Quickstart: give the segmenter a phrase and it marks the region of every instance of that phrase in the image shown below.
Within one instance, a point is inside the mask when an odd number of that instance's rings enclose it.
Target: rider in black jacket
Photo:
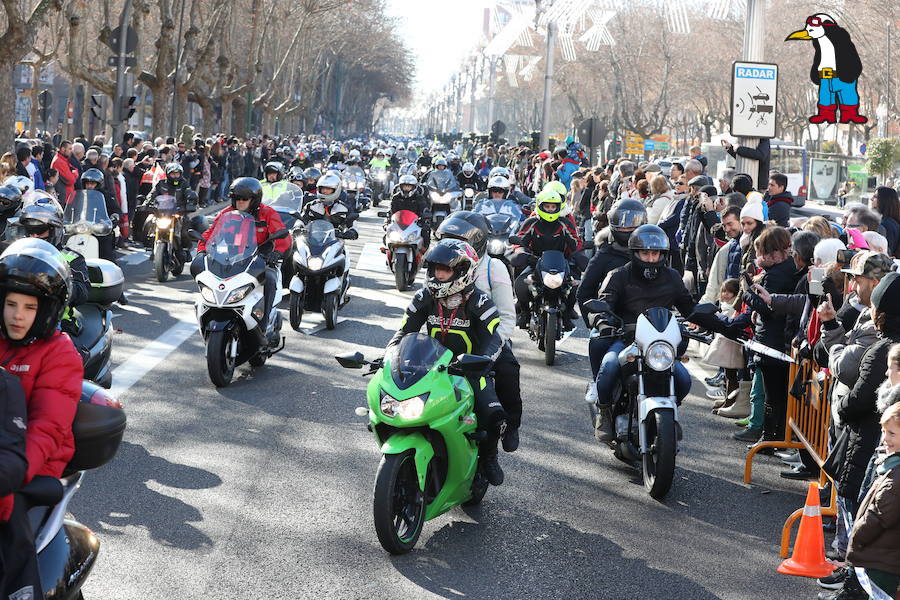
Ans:
[[[472,246],[462,240],[444,239],[437,243],[424,257],[427,273],[426,283],[416,294],[406,310],[401,326],[388,343],[388,348],[397,345],[405,335],[419,332],[426,324],[428,332],[456,355],[472,353],[498,359],[504,343],[497,331],[501,316],[490,297],[475,287],[478,257]],[[497,397],[489,369],[480,377],[471,382],[475,397],[475,410],[479,427],[487,432],[487,437],[479,444],[484,475],[493,486],[502,484],[504,476],[497,459],[497,444],[506,427],[506,414]]]
[[[577,289],[577,301],[582,310],[582,315],[586,325],[590,328],[588,316],[583,309],[584,302],[598,297],[600,287],[611,271],[628,263],[632,259],[628,246],[628,239],[636,228],[646,223],[646,210],[640,200],[624,199],[615,203],[608,212],[609,228],[602,231],[600,235],[604,240],[597,248],[590,260]],[[594,337],[589,340],[589,354],[593,376],[596,377],[602,359],[613,340]]]
[[[462,169],[456,176],[460,188],[464,189],[467,187],[471,187],[477,191],[484,191],[486,188],[486,182],[476,171],[473,164],[470,161],[463,164]]]
[[[696,304],[684,284],[679,273],[666,265],[667,256],[670,249],[667,234],[656,225],[642,225],[633,232],[628,243],[631,254],[630,263],[614,270],[607,275],[600,292],[600,299],[607,303],[612,314],[618,317],[626,327],[635,323],[642,312],[653,307],[676,308],[681,315],[702,326],[715,331],[724,331],[727,327],[712,314],[695,314]],[[598,428],[601,441],[610,441],[614,435],[609,410],[620,369],[618,355],[631,340],[617,338],[612,343],[602,360],[596,380],[598,398],[597,402],[603,416],[602,422]],[[682,362],[675,361],[675,392],[679,402],[690,392],[691,378]],[[675,350],[682,354],[684,348]]]
[[[427,250],[430,243],[430,230],[431,200],[427,189],[417,181],[414,175],[402,175],[399,180],[392,195],[389,213],[391,215],[401,210],[407,210],[413,212],[419,216],[421,220],[422,236]]]

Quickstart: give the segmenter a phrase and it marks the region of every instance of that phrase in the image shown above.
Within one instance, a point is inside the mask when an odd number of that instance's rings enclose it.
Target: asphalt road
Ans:
[[[372,210],[359,221],[360,240],[348,243],[354,267],[363,263],[351,273],[354,296],[335,331],[322,330],[320,315],[305,316],[306,334],[285,328],[287,347],[261,368],[241,367],[232,386],[218,391],[208,380],[203,343],[193,324],[194,284],[187,275],[160,285],[139,253],[125,258],[129,306],[116,307],[115,385],[129,414],[128,432],[114,462],[87,475],[70,511],[100,537],[100,559],[84,590],[86,599],[307,598],[604,598],[742,599],[815,597],[814,582],[777,573],[779,536],[784,518],[804,503],[804,485],[778,478],[779,461],[761,457],[751,487],[741,483],[744,446],[728,437],[737,428],[711,413],[699,381],[680,412],[685,432],[673,489],[664,502],[653,501],[645,492],[639,476],[593,439],[583,398],[588,367],[584,327],[560,344],[557,366],[546,367],[534,344],[517,331],[514,348],[521,363],[525,411],[520,450],[501,456],[507,483],[491,490],[477,509],[456,509],[426,524],[416,550],[402,558],[386,555],[376,539],[371,516],[372,486],[379,457],[373,438],[353,409],[364,404],[365,379],[336,365],[333,354],[355,349],[376,356],[390,337],[412,292],[396,292],[391,275],[372,252],[380,240],[380,223]],[[691,367],[698,375],[702,366],[692,360]]]

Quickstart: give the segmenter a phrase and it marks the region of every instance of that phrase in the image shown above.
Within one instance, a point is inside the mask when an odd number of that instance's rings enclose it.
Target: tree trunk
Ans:
[[[5,141],[0,140],[0,147],[7,148],[14,148],[15,130],[15,120],[16,92],[13,83],[14,68],[17,61],[12,57],[8,55],[4,55],[0,61],[0,106],[5,107],[7,116],[7,125],[4,127],[6,139]]]
[[[231,103],[234,111],[234,133],[242,137],[247,136],[249,125],[246,118],[247,112],[246,104],[241,99],[236,99]]]
[[[153,100],[151,118],[152,118],[151,135],[154,137],[162,135],[168,129],[168,110],[169,102],[167,81],[163,80],[152,87],[147,86],[152,90]]]

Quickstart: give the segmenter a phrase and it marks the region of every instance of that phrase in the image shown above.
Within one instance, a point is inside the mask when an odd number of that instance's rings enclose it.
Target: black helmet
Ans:
[[[23,338],[14,340],[10,337],[5,320],[0,320],[0,331],[11,342],[18,345],[26,345],[38,339],[49,337],[56,329],[65,310],[71,290],[71,272],[68,264],[61,256],[56,248],[44,240],[33,238],[15,240],[0,257],[0,295],[5,303],[6,295],[11,292],[33,296],[38,299],[38,310],[32,325]]]
[[[628,245],[633,230],[642,226],[647,222],[647,214],[646,209],[640,201],[635,199],[622,199],[613,204],[608,213],[608,219],[613,238],[619,245],[624,246]]]
[[[486,250],[489,227],[483,215],[469,211],[456,211],[442,221],[435,232],[436,239],[459,239],[467,242],[473,247],[480,258],[484,256]]]
[[[64,231],[64,214],[58,203],[49,201],[37,201],[24,206],[19,214],[19,223],[26,237],[35,237],[47,232],[48,236],[44,239],[58,249],[62,246]]]
[[[81,180],[83,184],[89,182],[94,182],[99,187],[104,184],[104,176],[102,172],[98,169],[94,168],[90,168],[85,171],[81,176]]]
[[[250,200],[250,205],[246,212],[255,216],[256,215],[262,200],[263,193],[261,184],[257,179],[250,177],[241,177],[234,180],[230,187],[229,196],[231,202],[231,206],[236,209],[236,201],[245,199]]]
[[[22,195],[18,188],[12,185],[4,185],[0,187],[0,216],[7,217],[11,216],[18,210],[22,203]]]
[[[444,299],[457,294],[469,293],[474,289],[476,280],[476,266],[478,262],[478,257],[472,246],[463,240],[453,239],[445,239],[432,246],[424,256],[424,261],[427,273],[425,285],[436,299]],[[451,268],[454,272],[453,276],[447,281],[440,281],[435,275],[435,265],[441,265]]]
[[[174,187],[178,187],[182,185],[183,173],[183,168],[181,164],[177,162],[171,162],[166,165],[165,169],[166,179],[168,184]],[[174,177],[174,173],[178,173],[178,178]]]
[[[661,267],[665,266],[669,249],[669,240],[667,235],[659,226],[647,224],[639,227],[632,233],[628,241],[628,247],[631,253],[631,261],[638,274],[649,280],[655,279],[659,274]],[[638,250],[656,250],[660,252],[660,258],[655,262],[642,261],[638,255]]]

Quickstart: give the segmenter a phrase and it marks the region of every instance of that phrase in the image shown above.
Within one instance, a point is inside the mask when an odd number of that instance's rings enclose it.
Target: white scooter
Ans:
[[[100,258],[100,238],[113,235],[114,224],[107,211],[105,197],[101,192],[94,190],[79,190],[71,201],[65,208],[64,213],[65,247],[76,251],[86,258]]]
[[[208,372],[211,380],[219,388],[230,384],[236,366],[248,361],[254,367],[262,366],[268,358],[284,348],[284,339],[280,335],[282,319],[277,307],[283,294],[280,269],[276,269],[276,283],[274,299],[264,331],[262,327],[265,306],[264,291],[266,264],[260,250],[274,241],[290,235],[286,229],[276,232],[261,247],[256,244],[256,219],[247,213],[233,211],[219,220],[206,245],[207,255],[203,262],[203,270],[191,268],[200,292],[196,303],[197,317],[206,346]],[[199,237],[195,231],[192,236]]]

